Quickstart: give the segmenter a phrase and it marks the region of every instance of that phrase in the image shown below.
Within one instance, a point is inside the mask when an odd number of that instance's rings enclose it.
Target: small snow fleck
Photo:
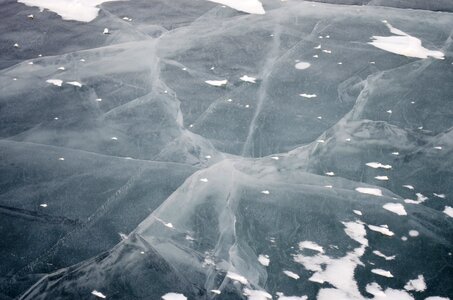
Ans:
[[[360,193],[373,195],[376,196],[382,196],[382,191],[379,189],[375,188],[357,187],[355,190]]]
[[[243,276],[233,272],[229,271],[228,271],[226,275],[226,277],[227,277],[235,281],[237,281],[245,285],[248,284],[248,280]]]
[[[76,81],[69,81],[71,82],[66,82],[66,84],[72,85],[78,87],[82,87],[82,84],[80,82]]]
[[[41,205],[40,203],[40,207],[46,208],[48,205],[46,203],[42,203]]]
[[[270,194],[269,190],[264,190],[260,192],[263,194],[269,195]]]
[[[183,294],[175,293],[168,293],[162,296],[162,298],[164,300],[187,300],[187,296],[186,298]]]
[[[66,160],[62,157],[58,158],[58,160],[62,161]]]
[[[378,226],[372,225],[368,225],[368,228],[373,231],[375,231],[388,236],[393,236],[394,234],[393,232],[388,229],[385,225]]]
[[[443,213],[444,213],[450,217],[452,217],[453,219],[453,208],[449,206],[445,206],[444,211],[443,209]]]
[[[391,260],[395,259],[396,256],[395,255],[391,256],[387,256],[383,254],[383,253],[378,250],[374,250],[373,253],[374,254],[385,259],[386,260]]]
[[[409,232],[409,236],[414,237],[415,237],[419,236],[419,232],[416,230],[410,230]]]
[[[245,76],[240,77],[240,80],[251,83],[256,83],[256,78],[247,76],[248,75],[243,75]]]
[[[411,185],[404,185],[402,186],[408,189],[413,190],[414,190],[414,187]]]
[[[298,279],[301,277],[297,274],[293,272],[286,270],[284,270],[283,273],[289,277],[297,280]]]
[[[336,174],[333,172],[326,172],[325,175],[329,176],[333,176]]]
[[[387,203],[383,205],[383,208],[396,214],[401,216],[406,215],[407,215],[407,213],[403,205],[399,203]]]
[[[298,62],[295,66],[296,69],[301,70],[308,69],[311,65],[310,63],[306,62]]]
[[[205,183],[209,181],[208,180],[207,178],[201,178],[200,181]]]
[[[374,178],[378,180],[385,181],[389,180],[388,176],[382,175],[384,176],[375,176]]]
[[[433,193],[434,196],[440,198],[445,199],[446,197],[446,195],[445,194],[441,194]]]
[[[353,210],[353,212],[357,215],[362,216],[362,212],[359,210]]]
[[[56,86],[57,86],[61,87],[63,82],[62,80],[58,79],[50,79],[46,80],[47,83],[52,84]]]
[[[316,98],[318,96],[315,94],[309,94],[303,93],[298,95],[302,96],[300,97],[308,98],[308,99],[312,98]]]
[[[261,265],[265,266],[269,266],[270,262],[269,256],[267,255],[259,255],[258,260]]]
[[[206,83],[213,86],[221,87],[226,85],[228,81],[228,80],[224,79],[226,80],[208,80],[204,82]]]
[[[104,299],[107,297],[102,293],[96,290],[94,290],[90,293],[97,297]]]
[[[390,169],[393,167],[390,165],[385,165],[381,163],[377,162],[370,162],[365,164],[367,165],[367,166],[375,169],[380,168],[386,169]]]
[[[381,269],[372,269],[371,272],[376,274],[379,275],[390,278],[394,277],[393,276],[391,273],[391,272]]]

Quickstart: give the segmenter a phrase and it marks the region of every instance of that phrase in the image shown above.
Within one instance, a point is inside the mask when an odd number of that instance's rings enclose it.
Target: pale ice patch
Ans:
[[[258,257],[258,261],[259,261],[261,265],[265,266],[269,266],[270,262],[269,256],[267,255],[259,255]]]
[[[399,203],[387,203],[383,205],[383,208],[396,214],[401,216],[406,215],[407,215],[407,213],[403,205]]]
[[[448,216],[453,218],[453,208],[449,206],[445,206],[444,210],[443,211],[447,216],[448,214]]]
[[[218,295],[222,293],[221,292],[220,290],[211,290],[211,292]]]
[[[393,53],[405,56],[425,59],[431,57],[438,59],[444,59],[444,53],[440,51],[430,50],[423,47],[421,40],[406,33],[400,30],[395,28],[388,23],[384,22],[391,32],[396,35],[390,36],[372,36],[373,41],[368,43],[380,49]]]
[[[61,16],[65,20],[73,20],[83,22],[89,22],[93,20],[97,17],[99,10],[96,6],[104,2],[108,2],[106,0],[42,0],[19,0],[17,1],[26,5],[38,7],[41,11],[47,9]],[[107,0],[110,1],[120,1],[118,0]]]
[[[301,277],[297,274],[291,271],[285,270],[282,272],[287,276],[291,278],[296,279],[296,280],[300,278]]]
[[[361,211],[359,210],[353,210],[353,212],[357,215],[362,216],[363,215]]]
[[[265,14],[265,11],[263,7],[261,2],[257,0],[207,0],[209,1],[225,5],[230,7],[236,10],[244,12],[251,14]]]
[[[385,165],[381,163],[377,162],[370,162],[365,164],[368,165],[366,166],[373,168],[378,169],[376,168],[390,169],[393,167],[390,165]]]
[[[200,181],[205,183],[209,181],[208,180],[207,178],[201,178]]]
[[[205,81],[206,83],[210,85],[219,87],[223,86],[227,84],[228,80],[224,79],[226,80],[209,80]]]
[[[248,75],[243,75],[245,76],[240,77],[240,80],[247,82],[254,83],[256,83],[256,78],[247,76]]]
[[[48,205],[46,203],[42,203],[41,205],[40,203],[40,207],[46,208]]]
[[[264,190],[260,192],[263,194],[269,195],[271,193],[267,190]]]
[[[444,297],[434,296],[430,296],[432,297],[425,298],[425,300],[450,300],[450,298]]]
[[[301,70],[308,69],[311,65],[310,63],[306,62],[297,62],[299,63],[295,64],[295,68]]]
[[[355,190],[360,193],[373,195],[376,196],[382,196],[382,191],[380,189],[376,188],[369,188],[363,187],[359,187],[355,189]]]
[[[421,292],[425,290],[426,290],[427,287],[423,275],[419,275],[417,279],[409,280],[405,286],[403,287],[408,291],[412,291]]]
[[[168,293],[162,296],[162,298],[164,300],[187,300],[187,296],[186,298],[183,294],[177,293]]]
[[[105,299],[106,297],[104,294],[96,290],[94,290],[90,293],[99,298]]]
[[[47,83],[52,84],[56,86],[57,86],[61,87],[63,82],[62,80],[58,79],[50,79],[46,80]]]
[[[411,185],[404,185],[402,186],[408,189],[413,190],[414,190],[414,187]]]
[[[391,272],[381,269],[372,269],[371,272],[376,274],[382,276],[390,278],[394,277],[393,276],[391,273]]]
[[[385,181],[389,180],[388,176],[384,176],[386,175],[382,176],[375,176],[374,178],[378,180]]]

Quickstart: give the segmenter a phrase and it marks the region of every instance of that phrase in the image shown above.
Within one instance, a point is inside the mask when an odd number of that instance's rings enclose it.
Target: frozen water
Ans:
[[[453,299],[453,88],[453,3],[448,0],[425,1],[419,0],[222,1],[190,0],[70,1],[6,0],[0,3],[0,196],[0,299],[203,299],[360,300]]]

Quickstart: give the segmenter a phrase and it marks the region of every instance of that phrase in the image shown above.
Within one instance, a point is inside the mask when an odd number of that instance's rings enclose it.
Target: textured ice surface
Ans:
[[[0,5],[0,234],[0,299],[203,299],[360,300],[453,299],[453,118],[452,1],[405,0],[272,1],[141,0],[119,1],[29,1],[5,0]],[[83,19],[64,15],[80,13],[67,3],[82,5]],[[42,4],[57,5],[63,12]]]

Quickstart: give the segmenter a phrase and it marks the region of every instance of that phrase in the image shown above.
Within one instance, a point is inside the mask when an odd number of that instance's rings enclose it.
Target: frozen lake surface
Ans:
[[[182,300],[186,299],[313,300],[453,300],[453,2],[449,0],[333,0],[313,1],[291,0],[143,0],[116,1],[88,0],[0,0],[0,259],[0,299],[123,299]]]

